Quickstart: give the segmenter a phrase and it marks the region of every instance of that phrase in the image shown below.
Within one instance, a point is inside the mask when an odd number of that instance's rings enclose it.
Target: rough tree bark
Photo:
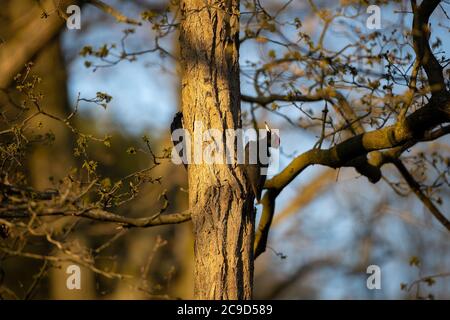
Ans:
[[[199,299],[248,299],[252,298],[254,222],[253,197],[248,190],[244,173],[240,166],[234,165],[201,163],[188,165],[189,193],[190,208],[194,227],[195,247],[194,296]],[[192,140],[201,128],[194,128],[194,121],[201,121],[204,130],[212,128],[219,129],[223,136],[226,129],[241,128],[239,68],[239,0],[220,1],[214,0],[182,0],[181,5],[182,18],[180,32],[180,52],[182,75],[181,104],[184,117],[184,126],[191,134]],[[220,145],[225,148],[225,140]]]

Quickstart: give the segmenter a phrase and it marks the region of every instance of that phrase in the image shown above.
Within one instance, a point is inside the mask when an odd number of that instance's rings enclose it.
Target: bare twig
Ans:
[[[114,17],[117,21],[121,23],[125,23],[135,25],[141,25],[141,22],[138,21],[130,18],[124,15],[119,11],[111,6],[99,0],[85,0],[89,3],[95,6],[106,13]]]

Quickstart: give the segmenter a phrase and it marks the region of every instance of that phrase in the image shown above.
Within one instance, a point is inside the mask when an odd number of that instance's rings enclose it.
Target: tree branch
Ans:
[[[280,191],[308,166],[315,164],[319,164],[335,168],[345,166],[349,166],[349,162],[361,156],[365,156],[368,152],[396,147],[400,146],[412,140],[414,141],[419,140],[424,136],[426,132],[441,124],[446,123],[450,121],[450,99],[447,97],[446,101],[442,101],[441,105],[433,99],[425,106],[406,117],[405,121],[401,122],[376,130],[357,135],[342,142],[329,149],[313,149],[306,152],[295,158],[283,171],[266,182],[265,187],[269,189],[276,189]]]

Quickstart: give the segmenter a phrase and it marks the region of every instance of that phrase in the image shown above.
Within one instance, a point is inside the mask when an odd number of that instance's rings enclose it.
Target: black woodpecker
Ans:
[[[259,135],[257,141],[250,141],[246,144],[245,151],[245,171],[246,175],[255,197],[258,203],[260,202],[262,192],[266,179],[267,168],[269,164],[270,152],[270,147],[278,148],[279,144],[279,136],[275,133],[272,132],[267,123],[265,123],[266,133],[263,137],[259,138]],[[252,152],[256,161],[250,161],[250,152]],[[272,135],[274,135],[274,144],[272,147]],[[263,147],[267,150],[262,150]]]

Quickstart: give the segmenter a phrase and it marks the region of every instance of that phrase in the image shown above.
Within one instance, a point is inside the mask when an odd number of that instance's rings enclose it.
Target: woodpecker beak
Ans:
[[[265,123],[265,127],[268,132],[271,132],[271,130],[266,121]]]

